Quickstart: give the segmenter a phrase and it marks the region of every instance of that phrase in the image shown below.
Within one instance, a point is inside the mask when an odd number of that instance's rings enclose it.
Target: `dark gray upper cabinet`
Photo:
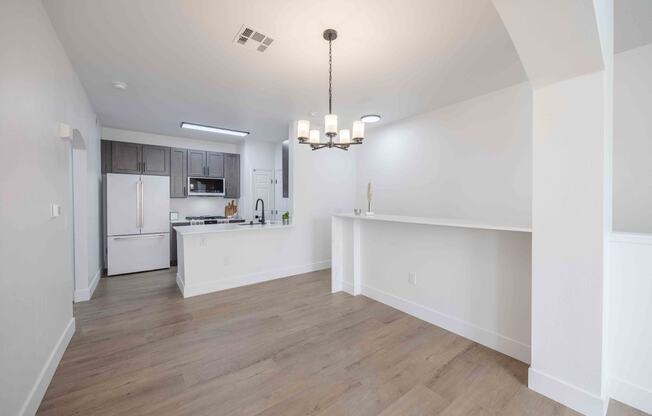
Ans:
[[[111,146],[112,142],[107,140],[101,140],[101,173],[103,174],[112,172],[112,168],[111,163],[112,156],[111,154],[112,150]]]
[[[207,176],[206,161],[206,152],[193,150],[188,150],[188,176],[195,177],[200,177]]]
[[[156,175],[167,176],[170,174],[170,148],[161,146],[145,145],[135,143],[117,142],[113,141],[106,145],[102,144],[102,152],[110,145],[111,151],[110,157],[103,157],[103,167],[110,164],[110,169],[105,172],[110,172],[115,173],[138,174]]]
[[[170,151],[170,198],[186,198],[187,174],[187,150],[185,149],[172,148]],[[175,251],[176,253],[176,246]]]
[[[112,142],[111,147],[111,172],[116,173],[138,174],[141,173],[141,155],[142,147],[140,144],[119,142]]]
[[[232,154],[226,153],[224,156],[224,169],[225,191],[225,198],[240,198],[240,154]]]
[[[205,176],[216,178],[224,178],[224,153],[207,152],[207,175]]]
[[[170,148],[161,146],[146,145],[142,145],[142,163],[141,170],[143,174],[151,175],[170,176]]]

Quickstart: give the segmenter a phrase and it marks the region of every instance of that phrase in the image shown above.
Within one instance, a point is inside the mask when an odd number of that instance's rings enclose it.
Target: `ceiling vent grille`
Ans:
[[[234,42],[251,50],[255,50],[259,52],[263,52],[267,50],[273,42],[274,40],[266,35],[250,27],[243,25],[234,38]]]

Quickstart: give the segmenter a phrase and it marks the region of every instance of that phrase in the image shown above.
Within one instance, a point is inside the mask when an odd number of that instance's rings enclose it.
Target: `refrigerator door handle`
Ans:
[[[141,177],[140,182],[140,188],[141,186],[140,193],[140,225],[141,229],[144,228],[144,184]]]
[[[136,208],[137,218],[136,216],[137,224],[137,228],[141,228],[140,221],[140,181],[136,182]]]

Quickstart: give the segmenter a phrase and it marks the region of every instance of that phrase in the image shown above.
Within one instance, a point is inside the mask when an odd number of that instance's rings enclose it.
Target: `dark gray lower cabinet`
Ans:
[[[187,149],[172,148],[170,151],[170,198],[186,198],[187,174]]]
[[[177,234],[173,227],[178,226],[185,226],[190,225],[190,222],[183,222],[181,223],[171,223],[170,228],[170,261],[171,265],[177,265]]]
[[[142,145],[134,143],[116,142],[112,142],[111,147],[111,172],[116,173],[137,174],[141,173],[141,155]]]
[[[225,198],[233,198],[235,199],[240,198],[240,154],[234,154],[224,153],[224,169],[225,191]]]
[[[141,149],[142,158],[141,173],[149,175],[155,175],[166,176],[170,175],[170,148],[161,146],[146,145],[142,145],[142,151]]]
[[[207,176],[206,161],[206,152],[202,151],[192,150],[188,150],[188,176],[195,177],[202,177]]]

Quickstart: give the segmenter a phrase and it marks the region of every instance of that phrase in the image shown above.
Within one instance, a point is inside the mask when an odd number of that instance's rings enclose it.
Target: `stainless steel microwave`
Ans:
[[[188,177],[188,196],[225,196],[225,185],[224,178],[216,178],[194,177]]]

